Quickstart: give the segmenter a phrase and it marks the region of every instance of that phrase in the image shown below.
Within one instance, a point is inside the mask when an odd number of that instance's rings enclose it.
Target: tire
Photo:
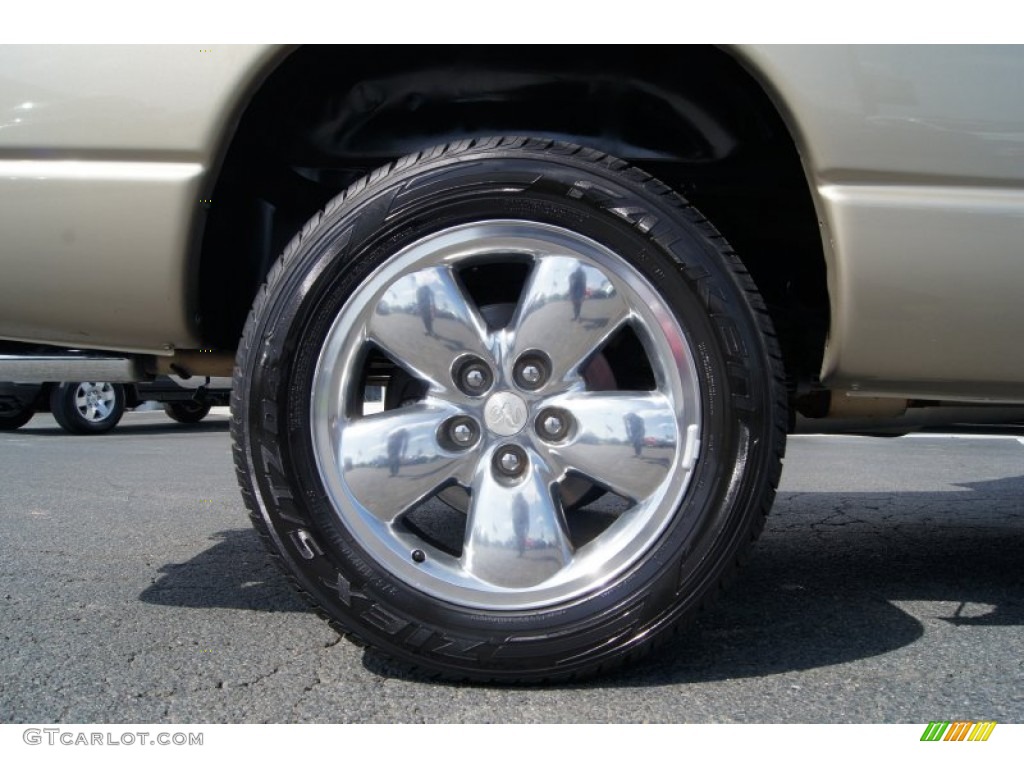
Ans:
[[[460,142],[399,160],[352,186],[310,222],[285,250],[254,303],[238,353],[232,401],[234,455],[240,486],[255,526],[294,584],[338,631],[405,666],[448,678],[503,682],[546,682],[594,674],[636,657],[694,616],[728,580],[763,526],[780,474],[787,419],[783,370],[769,319],[751,280],[720,235],[683,199],[643,172],[597,151],[544,140],[505,138]],[[382,413],[363,416],[361,399],[367,382],[408,381],[409,374],[423,382],[419,395]],[[560,504],[561,486],[582,477],[604,498],[583,510]],[[462,488],[463,503],[437,501],[451,487]]]
[[[0,415],[0,431],[13,431],[18,429],[30,421],[35,412],[32,406],[22,406],[20,410],[14,411],[9,411]]]
[[[53,388],[51,392],[50,405],[51,411],[58,424],[69,433],[80,435],[105,433],[113,429],[119,422],[124,414],[126,401],[123,385],[107,382],[64,382]]]
[[[211,405],[207,403],[202,403],[194,401],[171,401],[163,404],[163,409],[167,416],[178,422],[186,424],[193,424],[198,423],[208,415],[211,409]]]

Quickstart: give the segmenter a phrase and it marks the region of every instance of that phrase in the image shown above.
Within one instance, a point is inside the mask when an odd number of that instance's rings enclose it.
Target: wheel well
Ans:
[[[514,133],[561,139],[598,148],[643,168],[685,195],[725,235],[749,269],[768,304],[779,333],[791,383],[816,380],[827,331],[828,305],[824,260],[815,212],[796,148],[782,120],[758,83],[729,54],[710,46],[652,47],[549,47],[477,46],[389,48],[378,57],[360,48],[312,46],[296,50],[263,82],[243,113],[228,146],[207,217],[200,257],[200,302],[204,345],[233,349],[254,296],[272,264],[294,233],[332,197],[369,171],[404,154],[456,139]]]

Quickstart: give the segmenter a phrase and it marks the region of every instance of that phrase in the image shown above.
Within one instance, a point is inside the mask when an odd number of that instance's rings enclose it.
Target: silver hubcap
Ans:
[[[112,384],[108,382],[81,382],[77,388],[75,394],[75,406],[80,415],[89,422],[101,422],[110,416],[115,405],[115,392]]]
[[[471,607],[514,610],[557,604],[597,590],[643,558],[678,513],[699,452],[700,399],[694,360],[686,335],[651,284],[625,260],[591,239],[561,228],[533,222],[495,220],[454,227],[426,237],[405,248],[354,292],[332,325],[321,350],[312,390],[312,435],[318,469],[336,514],[366,552],[397,578],[440,599]],[[506,261],[530,268],[512,319],[504,328],[489,329],[459,277],[460,269]],[[583,372],[588,363],[628,327],[641,347],[654,382],[652,389],[588,391]],[[364,416],[359,403],[365,380],[363,365],[371,351],[379,352],[426,385],[424,398],[378,414]],[[407,522],[406,516],[454,485],[469,495],[457,553],[438,547]],[[563,509],[560,486],[584,478],[622,502],[595,536],[576,537]],[[468,372],[480,370],[481,380],[468,381]]]
[[[526,403],[523,398],[513,392],[504,391],[497,393],[488,399],[484,409],[486,426],[494,434],[507,437],[517,433],[526,425],[528,410]]]

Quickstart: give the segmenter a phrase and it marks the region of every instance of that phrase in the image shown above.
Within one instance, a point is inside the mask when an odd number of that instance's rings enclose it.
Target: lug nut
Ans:
[[[478,358],[472,357],[462,359],[453,370],[453,379],[459,388],[466,394],[473,396],[483,395],[491,386],[493,379],[491,372],[486,363]]]
[[[568,413],[559,409],[546,409],[538,415],[535,424],[538,433],[543,439],[554,441],[560,440],[566,437],[572,424],[572,420]]]
[[[542,376],[542,372],[539,367],[533,364],[524,365],[521,371],[521,375],[524,380],[529,383],[535,385],[540,382]]]
[[[502,454],[502,455],[499,461],[503,469],[510,474],[514,474],[518,472],[521,464],[520,458],[516,454],[509,452]]]
[[[516,446],[506,446],[495,453],[494,464],[495,472],[507,478],[517,478],[523,475],[527,466],[527,458],[524,452]]]
[[[449,420],[439,434],[439,441],[448,448],[460,450],[472,446],[477,440],[479,436],[479,427],[470,417],[460,416]]]
[[[522,389],[535,390],[540,388],[550,376],[551,366],[544,353],[530,352],[521,356],[514,367],[513,374],[514,380]]]

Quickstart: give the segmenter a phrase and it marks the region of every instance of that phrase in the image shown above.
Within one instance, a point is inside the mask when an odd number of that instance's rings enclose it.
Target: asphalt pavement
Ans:
[[[269,562],[247,520],[234,480],[226,415],[216,413],[197,426],[184,426],[154,412],[128,414],[113,434],[76,438],[63,433],[48,415],[38,415],[23,430],[0,434],[0,722],[907,722],[961,719],[1024,722],[1024,568],[1024,438],[1018,436],[792,437],[776,507],[750,561],[723,600],[677,641],[639,665],[583,684],[543,688],[440,685],[405,675],[375,655],[343,640],[307,609]]]

